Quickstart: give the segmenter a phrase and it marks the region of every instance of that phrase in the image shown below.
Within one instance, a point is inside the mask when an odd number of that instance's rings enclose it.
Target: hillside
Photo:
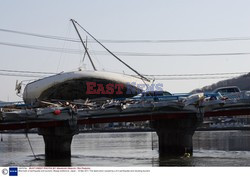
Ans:
[[[217,83],[203,87],[203,88],[192,90],[191,93],[204,92],[204,91],[208,92],[212,91],[217,88],[219,87],[232,86],[237,86],[242,90],[250,90],[250,73],[243,75],[241,75],[241,76],[230,79],[225,80],[217,82]]]

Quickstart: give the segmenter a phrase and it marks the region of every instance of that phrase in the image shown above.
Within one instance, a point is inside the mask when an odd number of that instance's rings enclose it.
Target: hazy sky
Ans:
[[[0,0],[0,28],[39,34],[59,36],[70,38],[77,38],[75,30],[69,20],[72,18],[76,20],[98,39],[121,40],[176,40],[245,37],[250,37],[250,0],[244,0],[139,0],[63,0],[45,0],[41,1],[27,0]],[[146,74],[182,74],[244,72],[249,71],[250,65],[249,55],[241,55],[229,56],[224,55],[220,56],[148,56],[141,57],[135,56],[119,56],[141,73]],[[0,70],[21,70],[55,72],[76,70],[80,64],[83,54],[73,54],[35,50],[0,45],[0,59],[1,63]],[[250,39],[237,41],[158,43],[139,43],[113,44],[109,43],[105,44],[111,51],[118,52],[181,54],[236,53],[241,52],[245,53],[250,52]],[[60,48],[82,50],[82,45],[70,42],[59,41],[4,32],[0,32],[0,42]],[[222,79],[197,79],[195,80],[169,80],[163,81],[164,87],[168,92],[186,92],[215,82]],[[1,85],[0,100],[9,101],[19,100],[14,91],[16,80],[28,80],[34,78],[0,76]],[[94,55],[93,59],[99,70],[132,73],[109,55]],[[89,50],[104,50],[93,43],[89,43]],[[87,68],[91,69],[88,61]],[[84,39],[85,32],[81,32]]]

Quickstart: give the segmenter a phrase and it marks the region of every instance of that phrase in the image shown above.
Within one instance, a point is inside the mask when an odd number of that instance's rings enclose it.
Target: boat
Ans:
[[[75,20],[71,19],[73,25],[85,50],[85,54],[87,55],[90,62],[94,70],[80,70],[78,71],[61,73],[48,77],[32,82],[26,85],[23,94],[23,99],[25,103],[33,105],[40,101],[50,101],[54,100],[61,101],[69,101],[102,98],[117,98],[121,97],[124,98],[128,97],[132,97],[143,91],[142,83],[144,85],[144,89],[148,88],[146,85],[150,83],[150,80],[145,77],[138,72],[118,57],[108,49],[93,36],[80,25]],[[83,42],[82,38],[78,30],[76,24],[80,27],[99,44],[116,59],[127,67],[138,75],[134,76],[124,74],[120,74],[111,72],[97,71],[94,63],[89,53],[85,42]],[[16,88],[20,93],[20,85],[17,84]]]
[[[71,101],[79,99],[85,100],[86,99],[93,99],[102,97],[109,98],[128,97],[132,97],[142,91],[141,86],[142,85],[149,82],[143,81],[137,77],[117,73],[98,71],[84,70],[80,71],[68,72],[62,73],[48,77],[32,82],[26,85],[23,94],[23,99],[26,104],[33,104],[39,100],[66,100]],[[101,89],[97,87],[101,85]],[[96,91],[94,92],[88,93],[91,91]],[[91,83],[92,85],[88,84]]]

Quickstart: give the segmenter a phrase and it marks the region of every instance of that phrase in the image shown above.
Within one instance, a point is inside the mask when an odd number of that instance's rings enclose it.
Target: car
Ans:
[[[211,92],[213,93],[209,93],[205,92],[204,94],[205,100],[223,100],[224,98],[224,96],[219,93],[221,92],[215,93]]]
[[[143,92],[135,96],[136,97],[137,96],[141,97],[145,97],[160,96],[171,96],[172,94],[166,91],[145,91],[147,92]]]
[[[237,86],[229,86],[227,87],[222,87],[215,89],[212,93],[218,94],[218,93],[222,95],[222,96],[226,96],[230,94],[242,92],[241,91]]]
[[[140,93],[137,95],[131,98],[134,100],[140,100],[155,101],[164,100],[169,99],[167,100],[174,98],[170,92],[164,91],[147,91]]]

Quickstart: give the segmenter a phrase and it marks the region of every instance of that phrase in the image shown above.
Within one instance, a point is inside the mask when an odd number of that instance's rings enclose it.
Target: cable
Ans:
[[[0,72],[8,72],[21,73],[25,73],[40,74],[59,74],[57,73],[49,72],[45,72],[31,71],[17,70],[12,70],[0,69]]]
[[[82,54],[83,52],[84,51],[78,50],[68,49],[66,50],[62,48],[49,47],[41,46],[30,45],[22,44],[10,43],[4,42],[0,42],[0,45],[5,45],[7,46],[18,47],[32,49],[41,50],[55,52],[61,52],[65,53],[78,54]]]
[[[25,35],[31,36],[44,38],[51,39],[66,41],[73,42],[80,42],[80,40],[68,38],[61,37],[59,36],[45,35],[33,33],[24,32],[12,30],[6,29],[0,29],[0,31],[5,32],[20,34]]]
[[[165,79],[160,77],[176,77],[183,76],[181,77],[194,76],[213,76],[230,75],[241,75],[249,73],[250,72],[233,72],[229,73],[197,73],[189,74],[191,73],[183,74],[142,74],[145,76],[159,77],[159,79]],[[25,75],[21,75],[21,76],[32,77],[39,77],[47,75],[51,75],[58,74],[58,73],[51,72],[47,72],[41,71],[42,72],[36,71],[30,71],[20,70],[0,69],[0,72],[4,72],[5,73],[0,73],[0,75],[16,76],[20,76],[20,72],[21,73]],[[31,75],[33,74],[42,74],[40,75]],[[15,73],[19,73],[19,74],[15,74]],[[134,76],[136,75],[132,75],[130,76]],[[9,72],[11,73],[8,73]],[[29,75],[26,75],[27,74]]]
[[[64,61],[63,58],[67,58],[66,55],[64,55],[62,54],[66,52],[61,52],[60,55],[60,57],[57,65],[56,72],[58,72],[61,65],[61,62]],[[65,40],[63,43],[63,51],[66,50],[66,44],[68,48],[71,48],[72,43],[71,42],[67,44],[67,43]],[[70,36],[71,28],[71,24],[69,20],[68,25],[68,29],[66,33],[66,37]]]
[[[215,75],[237,75],[246,74],[249,72],[233,72],[231,73],[202,73],[186,74],[158,74],[152,75],[154,74],[150,75],[144,75],[147,76],[167,76],[171,77],[176,76],[200,76]]]
[[[116,55],[123,56],[144,57],[190,57],[207,56],[231,56],[246,55],[250,55],[250,52],[244,52],[226,53],[204,53],[196,54],[198,53],[182,54],[176,54],[158,53],[145,53],[127,52],[114,52]],[[109,55],[103,51],[91,51],[93,52],[97,55]]]
[[[7,73],[0,73],[1,76],[16,76],[25,77],[38,78],[45,77],[47,76],[40,75],[36,75],[22,74],[21,74]]]
[[[163,78],[165,77],[161,78],[162,77],[158,78],[155,78],[155,80],[193,80],[202,79],[200,80],[205,79],[220,79],[227,78],[231,78],[234,76],[226,76],[222,77],[222,76],[217,77],[213,76],[215,77],[169,77]],[[47,76],[41,75],[33,75],[23,74],[7,73],[0,73],[0,76],[15,76],[24,77],[39,78],[45,77]],[[247,77],[249,77],[248,75]]]
[[[214,42],[233,41],[241,41],[250,40],[250,37],[227,37],[223,38],[212,38],[194,39],[173,39],[167,40],[169,39],[161,40],[153,40],[149,39],[145,40],[104,40],[106,39],[99,40],[100,42],[105,43],[175,43],[194,42]],[[0,31],[4,32],[13,33],[38,37],[50,39],[67,41],[72,42],[80,42],[80,40],[70,38],[60,37],[62,36],[45,35],[41,34],[33,33],[18,31],[15,30],[3,29],[1,27]],[[96,42],[94,41],[89,41],[92,42]]]
[[[246,55],[250,55],[250,52],[245,52],[225,53],[214,53],[192,54],[177,54],[157,53],[146,53],[126,52],[112,52],[116,55],[124,56],[143,57],[193,57],[212,56],[233,56]],[[25,48],[39,50],[55,52],[69,53],[74,54],[83,54],[84,52],[85,51],[73,49],[67,49],[51,47],[40,46],[30,45],[20,44],[12,43],[0,42],[0,45],[4,45],[8,46]],[[99,51],[91,50],[90,52],[91,54],[100,55],[109,55],[104,51]]]
[[[155,80],[197,80],[200,79],[198,80],[209,79],[224,79],[233,78],[229,76],[224,76],[226,77],[180,77],[166,78],[155,78]]]
[[[250,40],[250,37],[229,37],[227,38],[214,38],[196,39],[188,39],[180,40],[176,39],[170,40],[149,40],[151,39],[145,40],[104,40],[100,40],[101,42],[106,43],[182,43],[199,42],[216,42],[233,41],[241,41]]]

